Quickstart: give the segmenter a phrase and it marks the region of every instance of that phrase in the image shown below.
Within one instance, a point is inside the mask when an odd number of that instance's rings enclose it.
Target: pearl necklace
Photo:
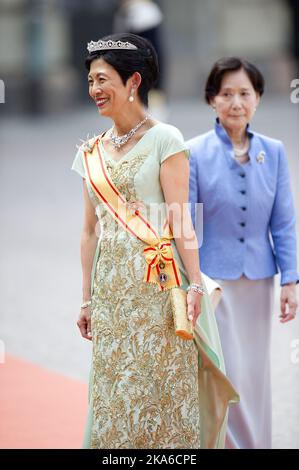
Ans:
[[[236,157],[240,157],[247,154],[249,147],[249,141],[247,141],[245,146],[243,148],[239,148],[233,147],[233,150]]]
[[[111,132],[110,139],[110,140],[115,148],[115,149],[119,150],[122,146],[126,144],[131,137],[134,136],[138,129],[148,120],[149,116],[146,116],[146,117],[127,133],[121,136],[119,136],[115,135],[115,128],[114,126]]]

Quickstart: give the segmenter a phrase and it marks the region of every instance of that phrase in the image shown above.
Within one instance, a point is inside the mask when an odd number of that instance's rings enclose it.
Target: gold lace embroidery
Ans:
[[[120,228],[105,208],[103,204],[99,204],[101,216],[101,229],[102,233],[100,255],[97,262],[92,301],[93,367],[93,386],[92,390],[93,416],[91,447],[96,448],[200,448],[200,440],[199,436],[200,428],[198,389],[198,362],[197,351],[193,342],[184,341],[175,335],[170,301],[169,292],[159,292],[156,286],[143,282],[144,268],[143,243]],[[134,178],[145,160],[146,155],[141,155],[116,165],[107,161],[107,168],[115,185],[130,203],[136,200]]]

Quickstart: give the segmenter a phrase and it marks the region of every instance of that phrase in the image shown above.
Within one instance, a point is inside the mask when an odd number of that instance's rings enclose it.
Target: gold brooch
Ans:
[[[258,163],[260,164],[264,163],[266,154],[265,151],[260,151],[256,158]]]

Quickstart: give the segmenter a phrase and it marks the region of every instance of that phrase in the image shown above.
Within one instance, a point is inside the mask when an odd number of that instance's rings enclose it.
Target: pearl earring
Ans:
[[[130,94],[128,101],[129,100],[130,103],[134,102],[134,99],[133,92],[131,92],[131,96]]]

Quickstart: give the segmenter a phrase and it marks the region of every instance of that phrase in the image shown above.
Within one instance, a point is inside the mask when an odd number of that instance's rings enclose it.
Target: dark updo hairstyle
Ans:
[[[102,40],[106,41],[110,40],[115,41],[129,42],[137,47],[137,50],[106,50],[96,51],[89,54],[85,61],[86,68],[90,70],[91,62],[96,59],[101,58],[115,69],[120,76],[124,85],[127,83],[128,78],[132,76],[134,72],[139,72],[142,78],[141,84],[138,89],[138,95],[142,103],[146,106],[148,106],[148,95],[149,91],[155,84],[158,78],[159,72],[157,53],[151,43],[146,39],[134,34],[128,33],[119,33],[103,37]]]
[[[241,69],[244,69],[255,91],[260,95],[261,97],[264,91],[264,78],[262,74],[256,66],[245,60],[240,58],[234,57],[229,57],[225,58],[222,58],[216,61],[211,70],[206,83],[205,90],[205,98],[208,104],[210,104],[211,99],[215,97],[219,93],[221,86],[222,80],[225,73],[237,71]]]

